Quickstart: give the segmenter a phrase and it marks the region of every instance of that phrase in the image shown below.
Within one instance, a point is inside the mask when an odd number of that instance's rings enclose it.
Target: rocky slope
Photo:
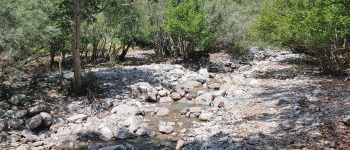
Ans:
[[[194,71],[187,69],[181,65],[161,64],[106,68],[94,68],[90,70],[96,79],[93,84],[98,87],[100,92],[93,94],[88,97],[66,97],[52,90],[47,92],[53,101],[49,103],[45,102],[26,108],[21,106],[30,95],[16,94],[8,101],[16,107],[8,107],[0,112],[1,147],[7,149],[99,149],[103,150],[116,149],[241,149],[296,149],[309,148],[344,149],[349,148],[350,100],[349,84],[340,79],[316,75],[312,67],[294,63],[302,60],[302,56],[288,52],[267,51],[251,53],[249,63],[239,63],[225,61],[214,68],[225,68],[214,73],[204,69]],[[65,72],[65,78],[71,78],[71,72]]]

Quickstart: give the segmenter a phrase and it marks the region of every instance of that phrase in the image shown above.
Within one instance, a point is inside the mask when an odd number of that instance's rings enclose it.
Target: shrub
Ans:
[[[262,39],[276,45],[289,48],[299,53],[304,53],[314,57],[317,59],[322,70],[327,72],[337,70],[346,67],[349,62],[349,53],[350,47],[348,46],[350,35],[350,1],[318,0],[275,0],[271,3],[266,5],[265,9],[263,11],[254,22],[248,33],[249,38],[253,40],[258,40]]]

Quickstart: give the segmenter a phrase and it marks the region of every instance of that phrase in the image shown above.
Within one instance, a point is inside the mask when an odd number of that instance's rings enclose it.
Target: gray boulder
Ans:
[[[42,116],[43,120],[42,122],[44,126],[45,125],[47,127],[51,125],[53,123],[53,119],[49,114],[45,112],[41,112],[40,115]]]
[[[43,120],[43,118],[40,114],[38,115],[37,115],[31,118],[26,121],[26,127],[30,130],[36,129],[36,128],[40,126]]]
[[[166,103],[171,102],[174,100],[170,97],[161,97],[159,100],[160,103]]]
[[[177,92],[173,92],[172,94],[171,92],[171,98],[175,101],[177,101],[181,99],[182,98],[181,94]]]
[[[43,105],[39,105],[32,107],[28,108],[28,111],[30,115],[35,115],[41,112],[45,111],[45,106]]]
[[[109,141],[113,138],[113,134],[112,130],[111,130],[107,127],[103,127],[99,129],[100,134],[99,138],[104,141]]]
[[[137,106],[133,106],[125,104],[124,104],[117,106],[112,109],[111,112],[112,113],[119,115],[126,116],[131,116],[136,115],[141,113],[139,108]]]
[[[22,135],[30,142],[34,142],[39,141],[40,138],[31,131],[27,129],[25,129],[24,131],[23,129]]]
[[[0,131],[2,131],[6,129],[7,123],[6,125],[6,120],[4,119],[0,119]]]
[[[146,127],[142,127],[140,128],[136,131],[136,133],[137,135],[142,136],[151,136],[153,131],[152,129]]]
[[[152,86],[148,83],[144,82],[140,82],[135,84],[129,87],[132,93],[147,101],[156,102],[157,100],[157,98],[158,90]]]

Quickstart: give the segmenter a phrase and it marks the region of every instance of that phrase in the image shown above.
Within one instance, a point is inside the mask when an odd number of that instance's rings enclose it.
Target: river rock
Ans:
[[[169,95],[170,93],[170,91],[165,89],[163,90],[161,90],[157,93],[162,97],[164,97]]]
[[[148,83],[144,82],[140,82],[135,84],[128,87],[130,88],[132,93],[140,97],[145,100],[153,102],[156,102],[157,100],[157,98],[158,90],[152,86]]]
[[[7,122],[7,127],[10,129],[18,129],[22,127],[23,127],[24,121],[21,119],[9,119]]]
[[[159,108],[156,115],[162,117],[162,116],[166,116],[170,111],[168,108],[162,107],[160,108]]]
[[[13,104],[14,105],[22,105],[26,99],[26,95],[22,94],[17,94],[13,96],[12,96],[10,100],[9,98],[9,102]]]
[[[142,136],[151,136],[151,135],[153,131],[152,129],[146,127],[143,127],[139,128],[136,132],[137,135]]]
[[[28,111],[30,115],[35,115],[41,112],[45,111],[45,106],[43,105],[39,105],[32,107],[28,108]]]
[[[175,101],[177,101],[181,99],[182,98],[181,94],[177,92],[173,92],[172,94],[171,92],[171,98]]]
[[[112,139],[113,135],[113,134],[112,130],[107,127],[103,127],[99,129],[100,136],[99,137],[101,140],[106,141],[110,141]]]
[[[220,90],[212,92],[212,94],[214,97],[225,96],[227,95],[225,94],[227,94],[225,90]]]
[[[199,115],[199,119],[202,121],[210,121],[212,118],[213,114],[211,113],[202,113]]]
[[[2,131],[6,129],[7,123],[6,125],[6,120],[4,119],[0,119],[0,131]]]
[[[177,141],[176,148],[174,149],[179,150],[183,147],[184,143],[185,144],[184,140],[180,139],[178,140]]]
[[[39,136],[36,135],[31,131],[27,129],[26,129],[22,131],[22,135],[30,142],[34,142],[39,140],[40,139]]]
[[[36,128],[40,126],[43,120],[43,117],[41,115],[37,115],[31,118],[26,121],[26,127],[30,130],[36,129]]]
[[[15,150],[30,150],[29,146],[26,144],[20,146]]]
[[[126,150],[126,147],[122,145],[112,145],[114,146],[109,146],[97,149],[100,150]]]
[[[161,97],[159,100],[160,103],[166,103],[171,102],[174,100],[170,97]]]
[[[160,133],[167,134],[169,134],[173,132],[174,130],[174,129],[171,123],[163,121],[160,121],[159,124],[158,128]]]
[[[111,110],[111,114],[112,113],[122,116],[131,116],[135,115],[140,114],[140,111],[138,107],[137,106],[133,106],[125,104],[121,104],[123,105],[120,105],[116,107],[115,107]]]
[[[88,116],[84,114],[78,114],[74,115],[68,118],[67,119],[68,122],[79,122],[84,120],[87,119]]]
[[[218,83],[211,83],[213,84],[208,84],[208,88],[210,89],[219,90],[220,88],[220,84]]]
[[[17,119],[22,118],[26,115],[27,115],[27,110],[18,110],[16,111],[12,110],[8,110],[5,114],[6,116],[13,119]]]
[[[129,132],[130,131],[122,130],[118,130],[120,131],[116,131],[114,134],[114,137],[121,140],[127,139],[131,139],[136,137],[134,134]]]
[[[196,103],[200,105],[204,105],[209,106],[210,104],[213,100],[213,95],[210,93],[205,93],[195,98]]]
[[[41,112],[40,115],[42,116],[43,120],[43,122],[42,122],[44,126],[48,127],[53,123],[53,119],[49,114],[45,112]]]
[[[191,81],[187,81],[181,86],[183,86],[185,91],[190,92],[196,89],[197,88],[198,88],[202,87],[202,83],[201,83],[197,81],[189,80]]]

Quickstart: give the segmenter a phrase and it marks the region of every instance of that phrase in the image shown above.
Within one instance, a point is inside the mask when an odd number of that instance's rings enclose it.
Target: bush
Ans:
[[[322,70],[327,72],[336,70],[347,67],[350,61],[349,56],[350,47],[348,45],[350,34],[350,1],[318,0],[275,0],[271,3],[266,5],[265,9],[263,11],[254,22],[248,33],[249,38],[256,41],[262,39],[276,45],[289,48],[299,53],[304,53],[314,57],[317,59]]]

